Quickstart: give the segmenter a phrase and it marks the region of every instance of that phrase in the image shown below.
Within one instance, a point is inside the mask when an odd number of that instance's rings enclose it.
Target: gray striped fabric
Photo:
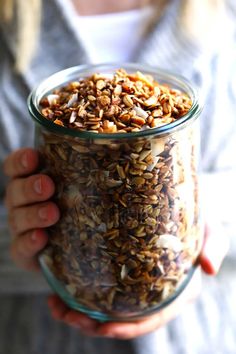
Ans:
[[[232,246],[219,277],[212,279],[204,279],[203,292],[198,302],[188,307],[179,318],[160,330],[133,341],[120,341],[104,339],[93,339],[82,336],[76,331],[50,320],[45,300],[49,289],[41,275],[21,271],[14,266],[9,258],[9,247],[10,239],[6,223],[6,214],[4,208],[0,208],[0,354],[79,354],[147,354],[236,354],[236,311],[234,307],[236,288],[234,270],[236,249],[234,203],[236,196],[235,182],[236,178],[236,122],[235,118],[236,104],[236,52],[235,48],[236,34],[235,22],[236,6],[234,0],[227,0],[228,8],[226,21],[219,27],[223,35],[212,39],[212,45],[204,51],[184,33],[179,25],[178,17],[181,0],[173,0],[155,28],[147,37],[133,61],[159,66],[185,76],[197,85],[206,104],[201,119],[203,180],[205,184],[206,208],[213,218],[222,221],[224,228],[223,232],[232,236]],[[28,116],[25,102],[29,91],[45,77],[63,68],[89,62],[83,47],[83,43],[68,21],[71,11],[62,0],[43,0],[44,10],[41,37],[37,52],[28,71],[23,76],[14,72],[15,37],[14,25],[6,25],[0,29],[0,129],[1,133],[0,146],[0,167],[7,154],[16,148],[33,145],[33,125]],[[0,172],[0,194],[3,194],[6,180]]]

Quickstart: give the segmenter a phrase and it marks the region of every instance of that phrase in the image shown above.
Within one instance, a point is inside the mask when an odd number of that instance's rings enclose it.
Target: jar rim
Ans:
[[[202,110],[202,105],[199,99],[196,88],[188,80],[181,76],[169,71],[149,65],[136,63],[106,63],[104,64],[90,64],[74,66],[55,73],[44,80],[30,93],[27,102],[29,112],[34,121],[52,132],[61,135],[65,135],[85,139],[112,139],[114,140],[126,138],[125,139],[146,137],[151,135],[162,136],[173,132],[182,128],[187,124],[198,118]],[[136,132],[120,133],[97,133],[89,131],[79,131],[66,127],[58,125],[46,119],[40,111],[39,106],[40,101],[45,95],[50,93],[54,89],[62,86],[67,83],[76,79],[85,77],[97,72],[102,73],[109,70],[113,72],[120,68],[122,68],[128,71],[140,71],[145,74],[149,74],[153,76],[156,81],[163,83],[172,84],[179,88],[189,95],[192,101],[192,105],[189,111],[180,118],[170,123],[155,128],[151,128]]]

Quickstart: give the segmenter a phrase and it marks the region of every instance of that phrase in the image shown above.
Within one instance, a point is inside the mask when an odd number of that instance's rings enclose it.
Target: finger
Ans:
[[[91,336],[103,336],[120,339],[130,339],[150,332],[157,329],[166,324],[180,313],[182,308],[195,299],[200,292],[201,284],[201,273],[199,268],[195,273],[189,284],[180,296],[170,305],[158,313],[140,321],[124,323],[120,322],[120,323],[111,322],[103,324],[89,318],[83,314],[73,310],[65,309],[64,303],[56,296],[50,299],[50,307],[54,317],[61,320],[67,324],[80,329],[84,333]]]
[[[90,318],[84,314],[76,311],[70,310],[63,319],[65,323],[66,323],[74,327],[79,328],[83,331],[86,332],[90,332],[92,336],[92,334],[96,335],[96,331],[95,331],[98,325],[98,322]]]
[[[132,339],[150,332],[156,330],[167,323],[171,318],[162,318],[162,314],[160,312],[159,314],[151,317],[149,319],[135,322],[123,323],[112,323],[106,324],[102,326],[97,330],[97,334],[108,337],[120,339]]]
[[[48,240],[48,236],[45,230],[38,229],[33,231],[28,232],[18,237],[12,242],[10,251],[11,257],[17,265],[28,270],[38,270],[39,266],[37,261],[35,257],[46,245]]]
[[[4,164],[3,169],[5,174],[9,177],[18,177],[25,176],[35,171],[38,166],[39,159],[38,152],[35,150],[28,148],[24,148],[16,151],[12,153],[8,156],[4,162]]]
[[[48,298],[48,305],[50,309],[52,317],[56,320],[62,321],[66,324],[78,329],[85,334],[91,336],[97,336],[96,331],[94,330],[96,327],[96,323],[91,323],[92,321],[85,316],[80,314],[76,311],[76,320],[73,319],[73,315],[70,314],[74,311],[69,309],[63,301],[56,295],[53,295]],[[69,319],[72,317],[72,320]],[[64,319],[67,318],[67,320]]]
[[[59,307],[64,309],[68,309],[68,307],[66,305],[57,295],[53,294],[53,295],[48,296],[48,305],[51,310],[54,310],[55,308],[59,308]]]
[[[74,311],[68,308],[65,304],[58,296],[54,295],[50,296],[48,300],[48,304],[50,308],[52,314],[55,319],[61,320],[67,324],[77,328],[79,328],[83,331],[91,331],[91,332],[96,328],[98,324],[97,321],[96,321],[77,311]]]
[[[206,227],[205,242],[201,253],[199,259],[199,261],[204,272],[210,275],[214,275],[217,274],[226,255],[228,251],[229,247],[229,238],[226,234],[223,228],[220,224],[215,221],[211,226],[207,225]]]
[[[48,297],[48,305],[51,311],[52,317],[56,320],[62,320],[69,311],[70,311],[66,305],[63,301],[61,301],[59,297],[55,295],[52,295]]]
[[[37,174],[26,178],[17,178],[12,180],[9,184],[7,188],[6,197],[6,206],[9,208],[22,206],[40,201],[44,201],[50,198],[54,193],[55,189],[54,184],[50,177],[41,174]]]
[[[161,311],[154,315],[151,315],[149,318],[137,321],[124,323],[113,322],[100,325],[96,332],[97,335],[120,339],[131,339],[146,334],[155,330],[165,325],[173,318],[177,315],[176,311],[170,311],[164,310],[166,311]]]
[[[18,235],[34,229],[40,228],[44,228],[50,226],[54,224],[58,221],[59,217],[59,209],[54,203],[50,202],[45,202],[34,205],[12,209],[9,215],[9,225],[13,235]]]

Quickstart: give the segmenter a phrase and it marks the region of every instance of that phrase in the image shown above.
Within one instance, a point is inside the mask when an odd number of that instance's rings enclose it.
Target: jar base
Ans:
[[[142,319],[158,312],[163,309],[174,301],[183,291],[186,287],[190,281],[197,267],[196,264],[192,266],[185,278],[180,285],[172,295],[168,297],[159,304],[141,312],[123,313],[108,314],[100,312],[101,311],[92,310],[85,306],[81,304],[66,290],[64,285],[55,277],[46,264],[43,258],[44,258],[42,253],[39,257],[39,262],[44,275],[48,283],[52,289],[70,309],[86,314],[87,316],[100,322],[109,322],[113,321],[120,322],[126,322],[138,320]]]

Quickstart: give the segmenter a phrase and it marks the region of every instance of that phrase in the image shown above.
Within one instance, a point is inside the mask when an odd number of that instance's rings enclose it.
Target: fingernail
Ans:
[[[47,207],[43,207],[41,208],[40,208],[38,212],[39,216],[42,220],[47,220],[48,218],[48,209]]]
[[[41,178],[39,178],[34,182],[33,187],[34,189],[37,194],[42,194],[42,182]]]
[[[24,168],[27,168],[28,166],[27,156],[25,152],[21,157],[21,163]]]

